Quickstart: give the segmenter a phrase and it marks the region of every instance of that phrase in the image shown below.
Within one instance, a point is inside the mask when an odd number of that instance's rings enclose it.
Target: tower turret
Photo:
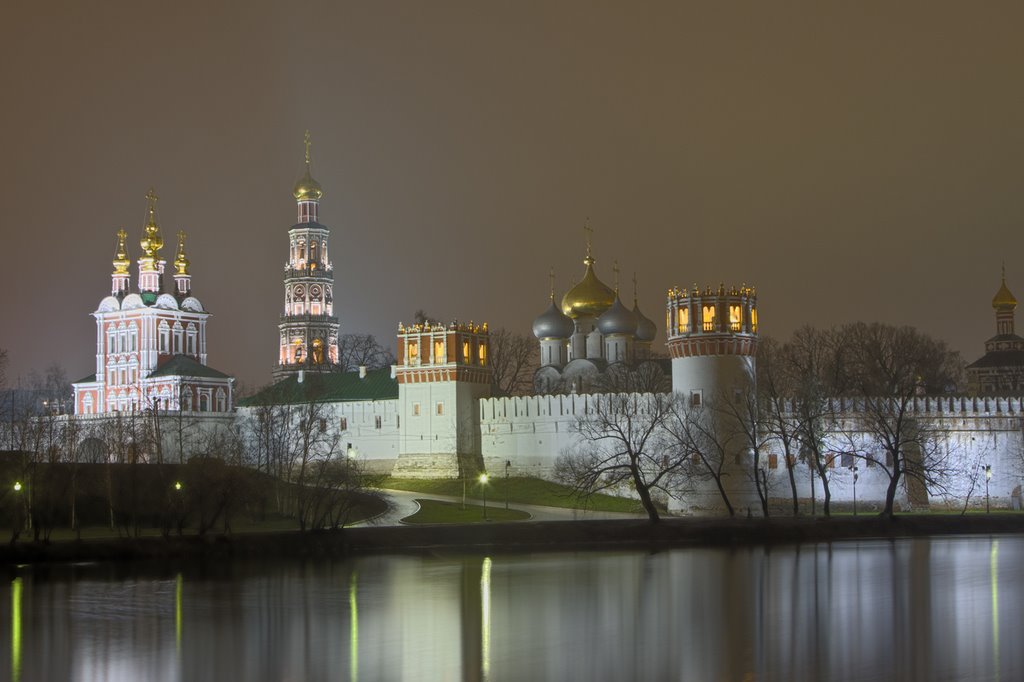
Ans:
[[[162,278],[166,262],[160,259],[159,253],[164,244],[156,216],[156,204],[159,199],[151,187],[146,195],[147,203],[147,219],[140,242],[142,252],[138,260],[139,276],[138,286],[144,301],[151,304],[162,290]]]
[[[119,298],[122,298],[129,293],[130,279],[130,272],[129,270],[131,263],[126,246],[127,233],[122,229],[117,232],[117,245],[114,258],[112,262],[113,266],[112,279],[112,295]]]

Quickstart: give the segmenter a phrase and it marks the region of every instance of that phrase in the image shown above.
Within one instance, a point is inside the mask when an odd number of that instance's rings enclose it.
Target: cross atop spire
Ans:
[[[632,277],[633,288],[634,300],[634,308],[637,304],[638,296],[638,291],[637,278],[634,270]]]
[[[590,260],[592,253],[592,239],[593,229],[589,225],[589,217],[587,217],[583,229],[585,233],[586,247],[586,257]]]
[[[311,135],[309,130],[307,129],[304,135],[305,161],[307,168],[311,165]]]
[[[619,291],[619,275],[620,271],[617,259],[613,263],[614,283],[615,285],[614,288],[617,295]]]
[[[550,296],[550,299],[553,303],[554,299],[554,288],[555,276],[553,267],[551,267],[549,271]]]
[[[153,187],[150,187],[145,196],[147,200],[147,225],[156,226],[156,219],[155,215],[158,198]]]

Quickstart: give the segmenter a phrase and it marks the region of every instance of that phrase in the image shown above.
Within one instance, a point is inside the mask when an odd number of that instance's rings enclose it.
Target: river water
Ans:
[[[690,549],[659,552],[390,556],[331,561],[236,561],[226,564],[142,565],[78,564],[11,569],[0,592],[0,678],[21,682],[44,680],[203,681],[432,680],[1024,680],[1024,537],[975,537],[838,543],[776,548]]]

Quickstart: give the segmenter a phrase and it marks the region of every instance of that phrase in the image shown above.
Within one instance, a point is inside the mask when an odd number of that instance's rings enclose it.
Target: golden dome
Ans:
[[[584,260],[586,271],[581,281],[566,292],[562,300],[562,310],[564,314],[573,319],[584,317],[597,317],[611,307],[616,298],[615,292],[599,280],[594,273],[592,266],[595,261],[588,255]]]
[[[114,260],[112,261],[114,268],[114,274],[128,274],[131,263],[127,252],[125,240],[128,234],[122,229],[117,232],[118,242]]]
[[[146,197],[148,203],[147,212],[147,222],[144,228],[144,235],[140,242],[143,253],[143,257],[152,259],[156,258],[158,251],[163,248],[164,243],[159,231],[159,227],[156,220],[155,211],[158,198],[153,189],[151,187]]]
[[[177,235],[178,237],[178,248],[174,264],[177,275],[189,275],[188,269],[190,264],[185,252],[185,239],[187,235],[183,231],[179,231]]]
[[[302,178],[298,181],[294,187],[293,194],[294,198],[298,201],[320,200],[323,194],[320,184],[311,176],[308,164],[306,170]]]
[[[1004,273],[1000,288],[997,292],[992,301],[993,308],[998,309],[1005,309],[1014,310],[1017,305],[1017,300],[1009,290],[1006,285],[1005,280],[1005,275]]]
[[[316,180],[312,178],[310,171],[311,157],[311,138],[309,130],[306,130],[304,135],[305,155],[305,172],[303,176],[296,184],[293,190],[293,196],[298,201],[319,201],[323,194],[321,186]]]

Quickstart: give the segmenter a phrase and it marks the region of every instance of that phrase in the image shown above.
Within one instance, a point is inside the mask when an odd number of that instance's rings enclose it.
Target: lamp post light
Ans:
[[[22,484],[20,480],[16,480],[13,487],[14,492],[18,494],[16,502],[18,513],[15,522],[15,528],[12,535],[12,544],[17,538],[19,536],[24,524],[23,517],[23,509],[22,509],[24,502],[20,494],[23,488]]]
[[[505,506],[506,512],[509,508],[509,473],[511,465],[510,460],[506,460],[505,465]]]
[[[486,493],[486,486],[489,479],[487,473],[482,473],[479,477],[479,482],[482,488],[483,504],[483,516],[484,520],[487,520]]]
[[[853,468],[853,512],[856,517],[857,514],[857,499],[856,488],[859,476],[859,468],[855,465]]]
[[[986,514],[990,513],[990,508],[989,485],[990,481],[992,477],[992,469],[990,464],[986,464],[985,467],[986,491]]]

